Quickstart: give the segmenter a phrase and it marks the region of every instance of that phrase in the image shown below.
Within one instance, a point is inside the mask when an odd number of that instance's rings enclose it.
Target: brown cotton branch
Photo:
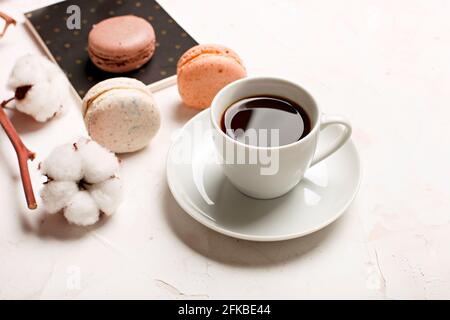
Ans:
[[[11,17],[8,15],[0,11],[0,18],[2,18],[5,22],[5,24],[1,33],[0,34],[0,38],[2,38],[6,32],[9,26],[12,25],[16,26],[16,20]]]
[[[27,148],[22,141],[19,136],[13,125],[4,110],[4,108],[8,102],[9,102],[13,99],[9,99],[1,102],[0,113],[0,123],[11,142],[16,152],[18,160],[22,182],[28,207],[29,209],[33,210],[37,208],[37,204],[35,198],[32,185],[28,167],[28,160],[34,160],[35,154],[29,150]]]
[[[1,105],[2,108],[7,108],[7,104],[11,102],[16,98],[14,97],[10,97],[12,98],[3,101]]]

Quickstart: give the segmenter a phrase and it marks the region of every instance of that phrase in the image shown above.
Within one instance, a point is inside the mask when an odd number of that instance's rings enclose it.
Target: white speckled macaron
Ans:
[[[152,94],[145,84],[138,80],[124,77],[109,79],[101,82],[91,88],[84,97],[82,110],[86,127],[91,138],[111,151],[117,153],[125,153],[137,151],[147,146],[151,139],[155,136],[161,125],[161,117]]]

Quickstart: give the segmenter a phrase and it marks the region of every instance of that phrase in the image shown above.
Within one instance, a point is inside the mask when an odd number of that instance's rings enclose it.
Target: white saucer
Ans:
[[[175,139],[169,151],[167,161],[167,179],[169,187],[178,204],[193,218],[204,225],[216,231],[232,237],[255,241],[274,241],[285,240],[303,236],[319,230],[330,224],[343,214],[354,198],[359,188],[361,176],[361,168],[357,151],[352,141],[347,142],[341,149],[327,159],[308,170],[303,180],[287,195],[271,200],[257,200],[244,195],[234,188],[223,174],[216,158],[213,142],[210,134],[209,109],[200,113],[190,120]],[[319,148],[335,137],[337,128],[331,127],[322,132],[319,143]]]

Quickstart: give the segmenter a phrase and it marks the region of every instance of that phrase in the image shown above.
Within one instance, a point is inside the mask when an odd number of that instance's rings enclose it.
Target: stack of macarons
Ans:
[[[157,132],[161,124],[160,113],[150,90],[145,84],[135,79],[122,77],[105,80],[92,87],[85,96],[83,100],[83,116],[89,135],[101,145],[116,153],[124,153],[137,151],[145,147]],[[122,73],[137,69],[150,60],[155,50],[155,33],[152,26],[144,19],[131,15],[127,15],[106,19],[94,26],[89,35],[88,52],[93,63],[102,70],[114,73]],[[202,44],[191,48],[182,55],[177,64],[177,82],[179,94],[185,105],[198,109],[203,109],[209,107],[215,95],[226,85],[247,75],[246,69],[240,57],[231,49],[221,45],[213,44]]]
[[[84,97],[82,110],[85,122],[89,135],[101,145],[116,153],[124,153],[137,151],[145,147],[156,134],[161,124],[160,113],[150,90],[147,86],[138,80],[130,78],[119,77],[103,81],[92,87]],[[177,65],[177,78],[178,90],[182,100],[188,106],[199,109],[207,108],[217,93],[228,84],[246,76],[246,70],[241,59],[233,50],[221,45],[207,44],[195,46],[183,54]]]

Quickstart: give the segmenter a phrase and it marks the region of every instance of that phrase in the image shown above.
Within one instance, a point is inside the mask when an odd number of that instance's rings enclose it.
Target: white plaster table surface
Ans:
[[[354,203],[341,219],[323,230],[299,239],[276,243],[256,243],[237,240],[216,233],[197,223],[181,210],[172,197],[165,181],[165,158],[173,133],[197,112],[182,105],[175,87],[157,93],[156,98],[162,111],[163,125],[157,137],[145,151],[123,157],[122,175],[126,186],[125,200],[118,214],[94,227],[85,229],[68,225],[62,216],[47,216],[40,210],[31,213],[26,209],[14,152],[5,134],[0,132],[0,299],[58,298],[63,299],[104,298],[211,298],[306,298],[413,299],[450,298],[450,18],[450,1],[370,1],[254,0],[250,1],[160,0],[167,11],[199,41],[228,44],[242,55],[250,75],[272,75],[294,80],[309,90],[325,111],[347,115],[354,127],[353,138],[360,152],[364,173],[360,191]],[[19,114],[11,114],[14,123],[27,146],[38,154],[38,159],[30,166],[36,190],[41,189],[37,165],[54,147],[86,133],[79,108],[73,99],[70,114],[42,126]],[[12,93],[6,89],[7,77],[16,58],[25,53],[41,53],[40,49],[21,22],[0,41],[0,99],[7,99]],[[2,0],[0,9],[19,19],[22,12],[54,1]]]

